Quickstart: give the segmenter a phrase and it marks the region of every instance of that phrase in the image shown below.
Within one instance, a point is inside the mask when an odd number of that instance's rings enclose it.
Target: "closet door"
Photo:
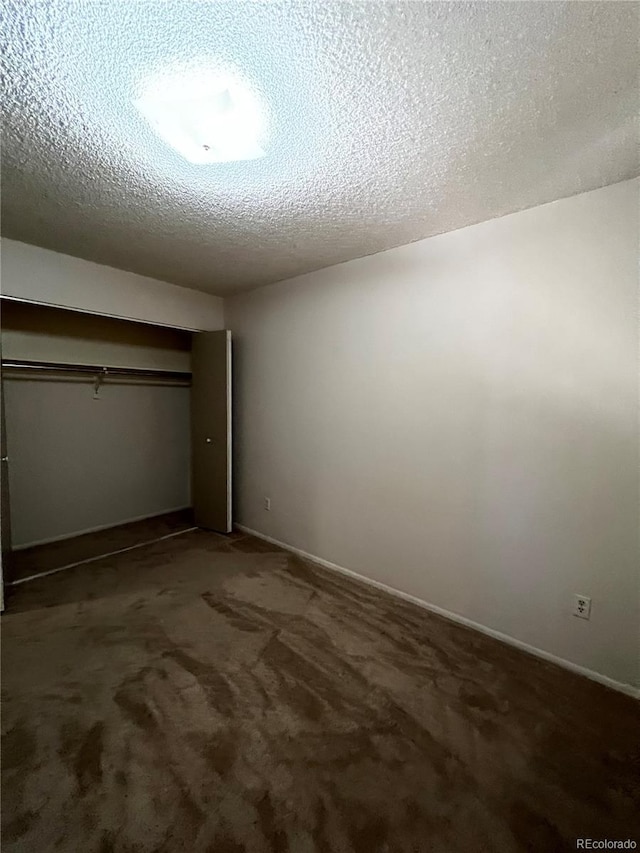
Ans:
[[[196,525],[223,533],[232,531],[231,406],[231,331],[222,331],[194,333],[192,349],[192,387],[191,391],[192,423],[192,495]]]
[[[11,530],[9,496],[8,467],[3,388],[1,374],[0,375],[0,443],[1,447],[0,476],[0,610],[4,610],[4,582],[10,580],[9,565],[11,546]]]

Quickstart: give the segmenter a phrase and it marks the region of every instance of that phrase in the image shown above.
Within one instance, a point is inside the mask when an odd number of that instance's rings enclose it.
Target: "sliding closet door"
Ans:
[[[221,532],[231,532],[232,526],[231,481],[231,331],[223,331],[195,333],[193,337],[192,363],[192,494],[196,525]]]
[[[1,449],[0,476],[0,610],[4,609],[4,582],[10,580],[9,565],[11,546],[11,529],[9,500],[8,461],[5,423],[4,398],[1,374],[0,376],[0,441]]]

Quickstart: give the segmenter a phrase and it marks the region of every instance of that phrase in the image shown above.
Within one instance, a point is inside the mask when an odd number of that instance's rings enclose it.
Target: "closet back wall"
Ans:
[[[104,383],[95,400],[92,378],[26,376],[5,372],[3,379],[9,461],[9,479],[13,548],[19,548],[190,506],[190,389],[127,379]],[[2,359],[20,359],[184,371],[190,369],[191,336],[188,332],[2,300]]]

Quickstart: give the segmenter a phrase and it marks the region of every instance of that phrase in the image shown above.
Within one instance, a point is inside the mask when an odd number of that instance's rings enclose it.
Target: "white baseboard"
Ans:
[[[57,536],[29,542],[12,546],[12,551],[18,551],[41,545],[48,544],[73,538],[87,534],[109,529],[127,524],[145,520],[174,512],[190,509],[190,505],[185,506],[175,507],[143,515],[85,529],[63,534]]]
[[[614,680],[607,676],[572,662],[469,619],[459,614],[452,612],[412,595],[316,556],[255,530],[240,524],[234,524],[237,529],[278,546],[330,570],[351,577],[455,622],[463,625],[537,657],[552,663],[637,699],[640,699],[640,688]]]

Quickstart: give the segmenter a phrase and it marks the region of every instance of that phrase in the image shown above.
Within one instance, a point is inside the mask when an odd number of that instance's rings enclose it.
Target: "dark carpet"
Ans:
[[[376,590],[303,561],[252,538],[196,531],[13,588],[2,623],[3,702],[2,799],[3,848],[7,853],[171,851],[337,853],[575,850],[577,838],[640,839],[640,707],[637,702]]]

